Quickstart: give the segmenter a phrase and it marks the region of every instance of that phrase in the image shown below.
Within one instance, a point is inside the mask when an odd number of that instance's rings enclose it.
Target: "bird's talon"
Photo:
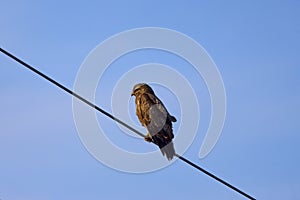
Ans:
[[[144,138],[146,142],[147,141],[148,142],[152,142],[152,139],[150,135],[149,137],[148,133]]]

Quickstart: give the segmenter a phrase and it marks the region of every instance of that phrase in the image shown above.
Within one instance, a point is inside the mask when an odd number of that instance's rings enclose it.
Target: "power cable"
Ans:
[[[77,98],[88,105],[94,108],[98,111],[115,121],[142,137],[145,137],[145,135],[119,119],[91,102],[87,100],[78,94],[74,92],[58,82],[41,72],[10,53],[5,50],[1,48],[0,47],[0,51],[7,56],[11,58],[22,65],[36,74],[42,77],[60,88],[71,95]],[[255,198],[244,192],[232,185],[211,173],[199,166],[185,158],[177,154],[174,155],[184,162],[198,170],[209,176],[217,181],[221,183],[251,200],[255,200]]]

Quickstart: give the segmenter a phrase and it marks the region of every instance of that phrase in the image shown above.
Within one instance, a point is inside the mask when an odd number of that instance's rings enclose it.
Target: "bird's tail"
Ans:
[[[160,149],[162,153],[162,154],[166,156],[168,160],[172,160],[172,159],[175,155],[175,151],[173,142],[172,141],[170,142],[166,145],[161,148]]]

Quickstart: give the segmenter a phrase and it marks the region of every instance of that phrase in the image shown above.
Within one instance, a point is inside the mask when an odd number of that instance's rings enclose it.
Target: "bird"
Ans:
[[[175,117],[169,114],[166,108],[162,102],[155,94],[152,88],[148,84],[144,83],[139,83],[134,85],[131,96],[135,96],[136,114],[142,126],[147,128],[148,132],[144,139],[149,142],[152,142],[158,146],[162,152],[163,156],[166,156],[169,161],[175,156],[175,152],[174,145],[172,141],[174,137],[172,123],[177,121]]]

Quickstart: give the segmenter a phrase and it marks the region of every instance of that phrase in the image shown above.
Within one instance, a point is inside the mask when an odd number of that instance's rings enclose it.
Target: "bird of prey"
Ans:
[[[172,140],[174,137],[172,127],[172,122],[176,122],[176,118],[170,115],[165,107],[158,97],[156,96],[154,92],[150,86],[144,83],[139,83],[134,86],[131,95],[136,97],[135,101],[136,107],[136,114],[142,126],[146,127],[148,131],[147,135],[145,137],[145,141],[152,142],[159,146],[160,150],[161,150],[162,154],[166,156],[169,161],[174,157],[175,153],[174,146]]]

